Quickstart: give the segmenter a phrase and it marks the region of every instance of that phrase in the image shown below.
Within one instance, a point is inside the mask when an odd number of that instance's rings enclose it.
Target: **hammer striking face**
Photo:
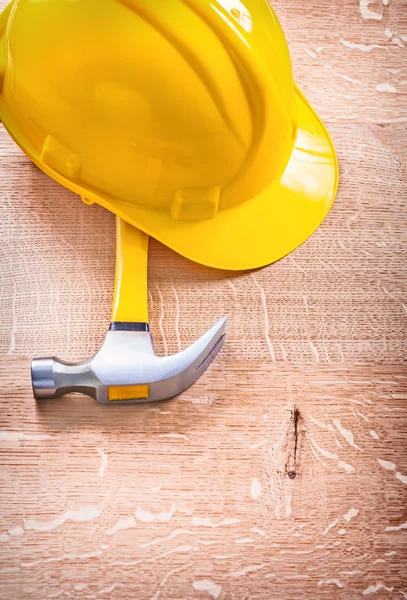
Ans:
[[[163,357],[155,356],[148,325],[147,292],[147,267],[148,237],[117,217],[117,247],[115,293],[111,325],[101,349],[90,359],[77,363],[69,363],[53,358],[34,359],[31,366],[33,390],[36,399],[55,398],[71,392],[77,392],[90,395],[103,405],[129,404],[167,399],[178,395],[194,383],[208,367],[221,349],[225,340],[226,317],[221,318],[216,324],[191,346],[175,355]]]

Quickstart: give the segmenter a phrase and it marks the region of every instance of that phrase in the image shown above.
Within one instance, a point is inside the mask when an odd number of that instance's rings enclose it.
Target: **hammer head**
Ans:
[[[176,396],[192,385],[208,367],[222,348],[224,342],[227,318],[223,317],[216,324],[191,346],[175,355],[162,357],[155,356],[151,336],[147,326],[145,331],[135,331],[113,330],[109,331],[100,350],[89,360],[78,363],[69,363],[53,358],[33,359],[31,368],[33,389],[35,399],[55,398],[71,392],[77,392],[89,395],[105,405],[129,404],[167,399]]]

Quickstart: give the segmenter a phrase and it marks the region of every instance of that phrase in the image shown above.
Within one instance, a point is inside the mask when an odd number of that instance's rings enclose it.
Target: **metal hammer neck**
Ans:
[[[33,391],[35,399],[52,399],[57,398],[69,392],[78,392],[96,398],[96,388],[99,383],[91,368],[90,360],[85,361],[73,364],[58,360],[54,358],[41,358],[32,360],[31,370]]]
[[[110,323],[109,331],[128,331],[145,332],[149,332],[149,327],[148,323],[144,322],[124,322],[114,321]]]

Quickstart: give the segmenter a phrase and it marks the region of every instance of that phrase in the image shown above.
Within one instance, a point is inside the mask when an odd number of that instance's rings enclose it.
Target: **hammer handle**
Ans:
[[[119,217],[116,217],[116,265],[114,293],[112,312],[112,323],[148,323],[147,277],[148,255],[148,236]]]

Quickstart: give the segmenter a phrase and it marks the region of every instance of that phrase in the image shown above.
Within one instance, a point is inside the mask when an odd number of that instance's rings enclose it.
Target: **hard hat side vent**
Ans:
[[[196,221],[212,219],[216,216],[219,208],[219,202],[221,190],[219,186],[209,186],[211,187],[193,188],[181,188],[176,191],[171,205],[170,212],[173,219],[179,221]]]
[[[80,172],[80,157],[62,144],[52,136],[48,135],[43,146],[41,154],[41,161],[46,165],[68,179],[75,180],[79,178]]]

